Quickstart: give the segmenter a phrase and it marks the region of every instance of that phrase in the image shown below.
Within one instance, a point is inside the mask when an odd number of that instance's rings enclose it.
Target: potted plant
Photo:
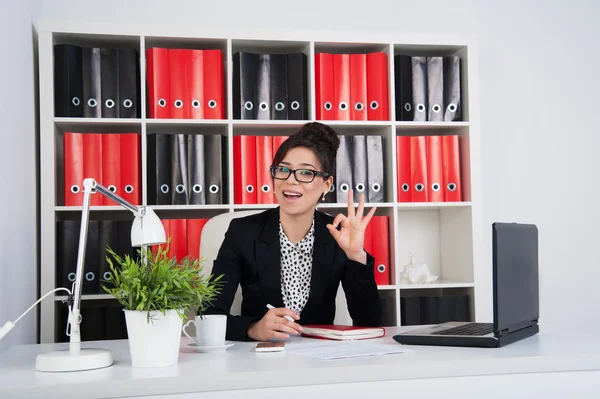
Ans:
[[[165,247],[159,246],[154,255],[150,248],[138,251],[140,258],[135,259],[127,255],[123,258],[107,246],[107,259],[110,269],[110,277],[103,289],[117,299],[124,308],[132,363],[133,367],[164,367],[173,365],[178,362],[182,326],[187,319],[187,312],[203,313],[215,297],[220,293],[222,276],[203,275],[201,261],[187,256],[178,263],[176,257],[168,257],[170,238]]]

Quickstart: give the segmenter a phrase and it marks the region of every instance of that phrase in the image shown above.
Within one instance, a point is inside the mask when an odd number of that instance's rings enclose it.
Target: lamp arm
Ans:
[[[80,312],[83,277],[84,273],[84,263],[86,248],[89,219],[90,203],[90,199],[93,192],[98,192],[106,196],[125,208],[129,210],[137,217],[143,217],[146,212],[146,207],[137,207],[111,191],[91,178],[86,178],[83,182],[83,203],[77,260],[75,281],[71,290],[73,297],[73,302],[71,312],[68,318],[68,334],[70,338],[70,351],[72,355],[78,355],[81,350],[81,338],[80,329],[81,317]]]
[[[86,187],[90,187],[92,191],[100,192],[102,194],[111,199],[120,205],[129,210],[136,216],[144,216],[145,207],[139,207],[132,204],[127,201],[118,195],[102,185],[92,178],[86,178],[83,183],[85,193]]]

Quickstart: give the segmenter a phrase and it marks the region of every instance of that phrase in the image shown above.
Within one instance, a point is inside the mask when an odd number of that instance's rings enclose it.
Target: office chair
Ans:
[[[203,274],[210,275],[212,271],[213,263],[216,258],[227,230],[232,219],[263,212],[265,210],[250,210],[246,211],[240,211],[223,213],[213,217],[206,223],[202,231],[200,245],[200,255],[203,259]],[[335,323],[351,325],[352,320],[348,312],[345,295],[343,290],[340,285],[336,299],[336,310]],[[238,287],[230,311],[230,315],[240,315],[241,311],[242,293],[240,287]]]

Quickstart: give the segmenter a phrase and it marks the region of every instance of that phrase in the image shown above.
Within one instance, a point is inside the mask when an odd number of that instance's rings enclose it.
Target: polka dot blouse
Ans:
[[[283,230],[281,223],[279,225],[279,233],[281,253],[281,287],[283,300],[285,307],[294,311],[300,315],[308,299],[312,270],[314,235],[314,219],[310,230],[304,238],[295,245],[288,239]]]

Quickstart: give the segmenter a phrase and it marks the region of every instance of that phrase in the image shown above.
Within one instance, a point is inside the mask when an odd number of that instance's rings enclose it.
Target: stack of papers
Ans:
[[[356,341],[321,341],[317,342],[300,342],[287,345],[286,352],[311,357],[323,360],[329,360],[373,356],[377,356],[393,354],[400,354],[413,352],[399,345],[378,344]]]

